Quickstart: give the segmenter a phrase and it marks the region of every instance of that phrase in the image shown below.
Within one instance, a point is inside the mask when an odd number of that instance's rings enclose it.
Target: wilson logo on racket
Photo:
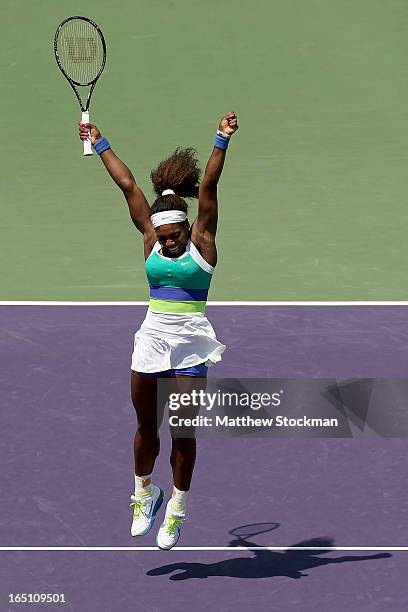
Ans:
[[[54,52],[57,63],[61,71],[73,89],[80,106],[82,113],[81,119],[82,123],[89,123],[89,108],[92,94],[95,86],[104,68],[106,61],[106,44],[101,30],[98,25],[86,17],[75,16],[66,19],[58,26],[54,38]],[[84,155],[92,155],[91,140],[89,136],[83,143]],[[86,100],[79,92],[78,87],[85,88]]]
[[[97,42],[94,38],[88,37],[87,38],[81,37],[66,37],[65,42],[67,49],[68,55],[72,62],[76,63],[84,61],[85,62],[91,62],[95,60],[97,53]]]

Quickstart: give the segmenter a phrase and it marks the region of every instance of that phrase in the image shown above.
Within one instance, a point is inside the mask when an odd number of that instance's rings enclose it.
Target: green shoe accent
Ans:
[[[170,534],[174,534],[176,530],[183,522],[183,520],[176,517],[172,515],[169,519],[168,521],[167,528],[167,532]]]
[[[130,507],[134,506],[133,511],[133,518],[139,518],[141,511],[143,502],[140,500],[132,502],[131,501]]]

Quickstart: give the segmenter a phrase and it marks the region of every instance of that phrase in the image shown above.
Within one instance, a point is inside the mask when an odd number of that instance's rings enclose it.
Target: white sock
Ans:
[[[173,486],[173,491],[171,500],[169,501],[169,505],[171,509],[178,513],[185,513],[186,511],[187,491],[182,491]]]
[[[152,493],[152,484],[151,479],[152,475],[138,476],[135,473],[135,497],[149,497]]]

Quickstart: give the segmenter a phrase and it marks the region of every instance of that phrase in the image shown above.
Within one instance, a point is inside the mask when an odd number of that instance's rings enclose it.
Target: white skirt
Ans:
[[[153,312],[149,309],[142,325],[139,330],[135,333],[131,367],[133,371],[144,373],[162,372],[171,369],[178,369],[190,367],[203,363],[209,367],[220,360],[226,346],[217,341],[214,330],[207,318],[200,313],[186,314]]]

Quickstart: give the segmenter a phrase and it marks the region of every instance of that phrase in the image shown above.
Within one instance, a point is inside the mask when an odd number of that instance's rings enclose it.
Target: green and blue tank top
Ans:
[[[146,272],[150,290],[150,298],[149,307],[153,312],[176,313],[204,313],[210,285],[214,268],[205,261],[193,243],[189,240],[184,254],[177,258],[168,258],[159,254],[161,246],[158,241],[146,261]]]

